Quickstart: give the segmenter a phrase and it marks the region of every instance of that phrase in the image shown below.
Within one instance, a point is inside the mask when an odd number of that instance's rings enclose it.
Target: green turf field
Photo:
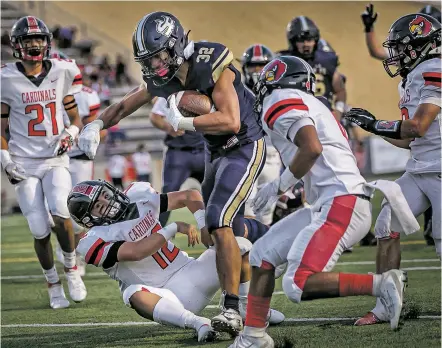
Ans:
[[[125,307],[121,299],[117,284],[98,269],[88,266],[85,282],[88,290],[88,298],[81,304],[72,303],[70,308],[56,311],[49,308],[47,292],[44,280],[33,250],[33,242],[24,219],[21,215],[2,218],[1,253],[2,297],[1,301],[2,347],[152,347],[161,348],[198,346],[191,330],[184,330],[155,325],[140,317],[132,310]],[[353,318],[363,314],[372,308],[374,301],[371,297],[358,297],[323,300],[293,304],[281,293],[281,285],[279,280],[272,302],[272,307],[284,312],[288,319],[283,325],[268,329],[278,347],[365,347],[423,347],[440,347],[441,324],[440,320],[441,294],[440,264],[432,247],[426,247],[420,232],[403,239],[402,267],[408,269],[409,285],[407,292],[407,313],[412,318],[420,315],[419,319],[404,319],[400,331],[392,332],[387,324],[361,328],[352,326]],[[354,253],[343,255],[336,267],[338,271],[366,273],[374,271],[375,248],[354,247]],[[176,244],[193,256],[198,256],[204,248],[187,249],[185,236],[176,237]],[[192,221],[192,216],[183,211],[178,211],[170,219]],[[231,342],[228,336],[223,336],[220,341],[208,345],[212,347],[227,347]],[[216,314],[217,297],[211,307],[203,311],[203,315],[210,317]],[[379,199],[374,199],[375,217],[379,206]],[[61,275],[62,266],[57,263]]]

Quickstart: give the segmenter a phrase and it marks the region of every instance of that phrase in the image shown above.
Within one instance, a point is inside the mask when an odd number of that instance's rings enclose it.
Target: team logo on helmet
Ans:
[[[432,25],[430,21],[424,17],[420,15],[418,15],[410,22],[409,27],[410,32],[412,33],[414,37],[425,37],[429,35],[432,29]]]
[[[77,185],[72,189],[72,193],[76,193],[84,195],[90,198],[91,200],[94,196],[94,195],[98,188],[98,186],[93,186],[85,184],[79,184],[81,185]]]
[[[284,62],[278,59],[277,59],[265,67],[263,71],[264,77],[266,82],[271,84],[276,82],[280,80],[287,70],[287,64]]]
[[[155,22],[157,23],[156,27],[156,31],[161,34],[167,37],[171,36],[174,30],[175,26],[175,22],[171,17],[162,15],[162,19],[156,19]]]

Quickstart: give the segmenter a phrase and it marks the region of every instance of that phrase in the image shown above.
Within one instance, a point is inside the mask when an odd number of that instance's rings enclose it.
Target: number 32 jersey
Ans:
[[[70,60],[51,59],[43,61],[43,71],[38,77],[26,77],[21,62],[5,64],[1,69],[1,82],[2,88],[1,103],[9,106],[9,128],[10,132],[9,149],[11,155],[27,158],[43,159],[53,157],[54,148],[49,146],[53,139],[59,136],[64,129],[63,114],[64,107],[63,100],[65,96],[72,95],[81,91],[82,83],[82,77],[80,71],[75,62]]]
[[[161,229],[158,219],[160,211],[160,195],[146,182],[134,182],[127,188],[126,193],[132,203],[136,205],[138,213],[134,218],[110,225],[93,227],[79,243],[76,250],[85,259],[86,263],[102,268],[112,279],[119,281],[121,290],[132,284],[143,284],[155,287],[162,287],[172,275],[193,259],[169,241],[164,244],[162,248],[152,255],[139,261],[126,261],[118,262],[116,256],[118,247],[124,242],[136,242],[151,235]]]

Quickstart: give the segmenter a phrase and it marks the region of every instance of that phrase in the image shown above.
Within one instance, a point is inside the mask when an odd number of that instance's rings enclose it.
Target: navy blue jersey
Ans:
[[[226,134],[218,135],[204,134],[208,147],[211,151],[232,146],[238,144],[247,144],[263,137],[263,131],[260,124],[259,115],[253,111],[253,106],[255,99],[254,95],[247,90],[241,80],[241,73],[232,65],[233,55],[228,48],[219,43],[205,42],[196,42],[194,45],[194,53],[188,58],[189,68],[185,85],[183,86],[177,78],[173,78],[167,85],[158,87],[154,86],[150,80],[146,80],[148,92],[153,96],[160,96],[167,99],[171,94],[181,90],[196,90],[205,95],[211,97],[216,83],[223,71],[228,68],[232,70],[235,74],[234,87],[237,93],[240,107],[240,116],[241,126],[238,134]]]
[[[332,104],[333,100],[333,76],[339,64],[339,59],[335,52],[325,40],[321,39],[319,41],[313,58],[307,61],[313,69],[316,77],[316,89],[315,96],[323,96],[328,99]],[[278,51],[278,55],[292,55],[292,52],[287,50]]]

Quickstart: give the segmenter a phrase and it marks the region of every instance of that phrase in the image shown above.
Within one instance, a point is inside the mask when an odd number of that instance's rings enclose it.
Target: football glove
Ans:
[[[402,121],[398,120],[392,121],[381,120],[377,120],[370,112],[364,109],[358,108],[353,108],[344,114],[343,117],[356,124],[365,130],[369,132],[377,135],[394,139],[401,139],[401,127]]]
[[[378,14],[374,12],[374,8],[373,4],[369,3],[371,4],[366,5],[366,9],[361,15],[362,20],[365,27],[365,32],[367,33],[372,31],[374,23],[376,22]]]
[[[84,126],[79,136],[78,141],[78,145],[81,151],[83,151],[90,159],[94,159],[100,142],[100,132],[103,128],[103,121],[99,120],[95,120],[85,126]]]
[[[49,145],[49,147],[54,147],[53,155],[56,156],[60,156],[68,151],[72,148],[74,141],[75,137],[79,134],[79,129],[76,125],[72,125],[66,129],[64,129],[60,136],[54,139]]]
[[[18,164],[13,162],[8,151],[9,150],[1,150],[1,160],[2,166],[4,169],[8,179],[10,183],[14,185],[18,183],[23,180],[27,179],[27,176],[25,175],[25,171],[22,166]]]

